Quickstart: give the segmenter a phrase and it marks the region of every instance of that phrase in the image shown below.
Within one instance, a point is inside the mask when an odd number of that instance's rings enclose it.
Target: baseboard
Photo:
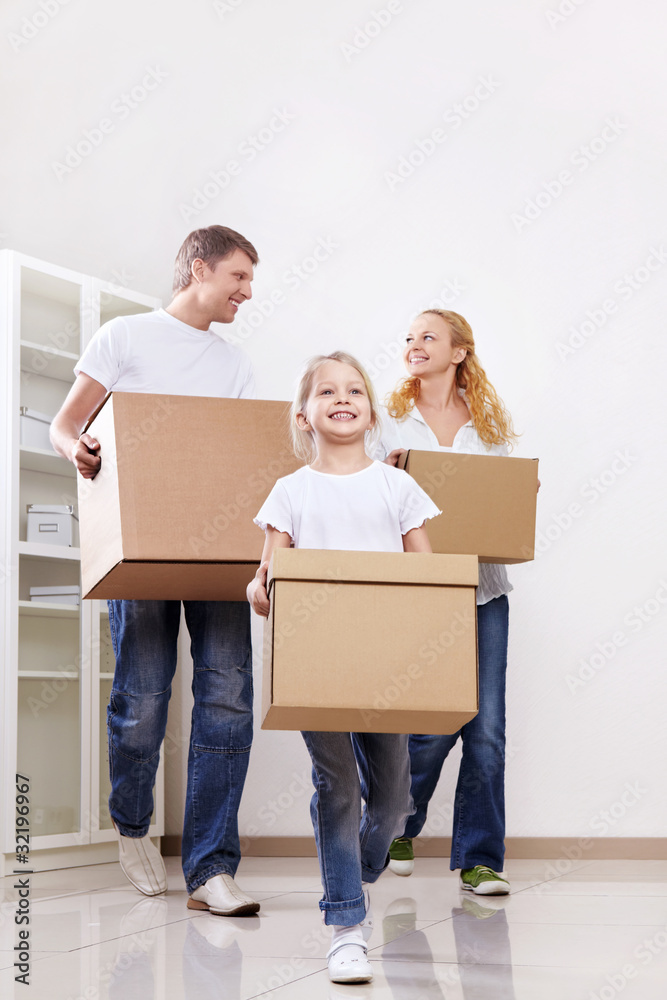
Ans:
[[[649,837],[643,838],[525,837],[511,837],[506,840],[506,858],[511,859],[541,859],[550,860],[562,858],[573,860],[667,860],[667,838]],[[316,857],[315,840],[311,837],[255,837],[242,839],[242,855],[249,857]],[[450,858],[451,838],[431,837],[421,841],[417,838],[414,842],[415,855],[423,857]],[[166,856],[181,856],[181,837],[176,835],[162,837],[162,853]]]
[[[97,864],[118,862],[118,845],[115,840],[110,842],[81,846],[74,846],[46,849],[37,849],[30,852],[30,868],[33,873],[87,866]],[[3,863],[0,869],[0,875],[8,875],[16,869],[16,855],[7,854],[1,857]],[[180,854],[180,836],[178,850]]]

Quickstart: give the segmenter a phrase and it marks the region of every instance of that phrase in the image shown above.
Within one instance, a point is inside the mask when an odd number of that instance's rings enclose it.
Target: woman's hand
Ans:
[[[267,576],[269,561],[261,563],[253,579],[248,585],[246,593],[248,601],[255,612],[262,617],[268,618],[270,610],[270,603],[266,588]]]
[[[384,459],[384,463],[398,468],[398,463],[399,459],[402,455],[407,454],[407,449],[399,449],[394,450],[388,454],[386,458]]]

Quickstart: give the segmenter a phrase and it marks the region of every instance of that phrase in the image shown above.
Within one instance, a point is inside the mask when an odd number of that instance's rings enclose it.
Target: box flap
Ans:
[[[279,548],[274,551],[268,571],[268,588],[273,580],[302,580],[347,582],[466,586],[478,586],[478,561],[476,555],[456,555],[421,553],[397,553]]]
[[[93,412],[90,416],[82,432],[83,433],[88,433],[91,425],[95,420],[98,415],[107,402],[111,397],[112,394],[109,391],[102,401]]]

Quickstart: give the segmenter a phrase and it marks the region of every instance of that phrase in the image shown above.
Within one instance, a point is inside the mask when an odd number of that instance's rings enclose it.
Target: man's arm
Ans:
[[[62,456],[73,462],[79,472],[84,478],[92,479],[100,469],[101,457],[96,453],[100,447],[99,443],[88,434],[81,435],[81,431],[91,415],[104,399],[108,392],[101,383],[84,373],[80,373],[61,408],[51,424],[50,437],[54,449]]]

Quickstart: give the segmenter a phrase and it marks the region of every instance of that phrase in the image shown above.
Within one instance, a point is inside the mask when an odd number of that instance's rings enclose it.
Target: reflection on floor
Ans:
[[[31,876],[30,987],[14,983],[17,893],[13,876],[0,881],[0,997],[24,996],[30,1000],[249,1000],[258,997],[292,1000],[371,997],[377,1000],[613,1000],[663,1000],[667,995],[667,861],[508,861],[506,871],[514,889],[510,897],[477,897],[459,890],[457,877],[442,859],[420,859],[410,879],[386,873],[371,891],[375,923],[368,949],[375,975],[372,985],[344,986],[329,984],[325,959],[329,935],[318,919],[319,881],[315,859],[245,859],[238,875],[239,884],[262,902],[259,916],[227,919],[188,909],[178,859],[168,858],[169,890],[163,897],[143,898],[127,883],[116,863]]]

